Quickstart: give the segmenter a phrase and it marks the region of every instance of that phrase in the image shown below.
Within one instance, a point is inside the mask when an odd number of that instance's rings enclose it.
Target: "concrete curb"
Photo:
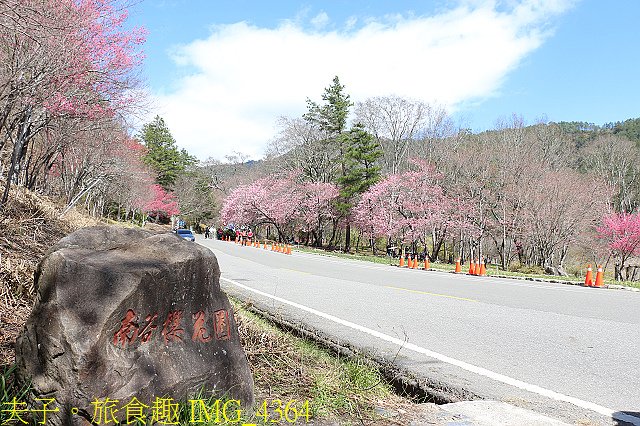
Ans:
[[[328,335],[301,321],[280,314],[274,314],[259,301],[247,299],[241,293],[233,292],[229,296],[243,303],[245,309],[267,320],[281,329],[303,338],[313,341],[337,355],[349,358],[362,357],[372,363],[395,388],[397,393],[421,403],[424,409],[420,416],[407,424],[413,426],[423,425],[446,426],[511,426],[516,425],[539,426],[569,426],[569,424],[528,409],[521,408],[502,401],[484,400],[479,396],[460,388],[451,387],[441,382],[424,378],[419,378],[395,363],[393,359],[375,354],[364,348],[357,347]],[[380,415],[391,422],[397,413],[385,413],[389,410],[381,410]],[[325,424],[340,424],[329,422]]]
[[[355,346],[350,343],[335,336],[329,335],[302,321],[286,315],[280,312],[276,314],[270,311],[269,307],[262,302],[249,298],[240,292],[229,292],[225,290],[228,296],[240,301],[245,309],[267,320],[279,328],[299,337],[310,340],[337,355],[349,358],[360,357],[370,361],[392,385],[398,393],[417,401],[443,404],[480,399],[481,397],[463,388],[452,386],[436,380],[425,377],[418,377],[410,371],[397,364],[393,358],[378,354],[369,349]]]
[[[535,412],[498,401],[464,401],[439,406],[442,410],[454,414],[462,419],[457,425],[480,426],[507,426],[516,425],[539,426],[570,426],[566,423]]]

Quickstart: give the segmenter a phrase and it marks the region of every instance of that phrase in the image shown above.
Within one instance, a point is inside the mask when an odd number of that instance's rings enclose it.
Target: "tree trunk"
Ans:
[[[434,244],[431,256],[432,261],[436,261],[444,241],[444,237],[440,237],[436,240],[438,241],[434,240]]]
[[[31,126],[29,123],[31,115],[29,107],[19,127],[18,132],[14,146],[7,176],[4,192],[1,200],[0,201],[0,210],[3,209],[8,199],[11,183],[15,174],[19,173],[19,165],[24,154],[24,148],[29,136]]]
[[[327,248],[331,249],[334,247],[336,234],[337,232],[337,228],[338,220],[334,218],[333,220],[332,218],[332,235],[328,243],[328,247]]]
[[[372,250],[373,255],[375,256],[376,254],[376,248],[375,239],[373,236],[373,229],[371,229],[370,232],[370,246]]]
[[[345,232],[345,242],[344,251],[345,253],[349,253],[351,248],[351,229],[350,224],[351,223],[347,222]]]

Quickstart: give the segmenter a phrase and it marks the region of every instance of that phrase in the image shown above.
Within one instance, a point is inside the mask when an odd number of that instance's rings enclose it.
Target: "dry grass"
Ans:
[[[318,419],[331,419],[342,424],[408,424],[415,415],[417,407],[412,402],[393,393],[391,386],[384,380],[376,367],[364,358],[340,358],[313,343],[283,331],[247,310],[239,302],[233,301],[240,337],[254,377],[256,388],[256,401],[280,399],[286,401],[293,399],[300,401],[308,401],[312,417]],[[378,415],[382,412],[395,414],[389,418],[384,418]]]
[[[30,312],[35,294],[33,276],[37,264],[48,249],[60,239],[75,229],[96,224],[96,221],[72,209],[63,219],[59,218],[60,207],[46,197],[39,196],[20,187],[11,191],[10,201],[0,215],[0,324],[0,367],[12,364],[14,357],[13,344]]]

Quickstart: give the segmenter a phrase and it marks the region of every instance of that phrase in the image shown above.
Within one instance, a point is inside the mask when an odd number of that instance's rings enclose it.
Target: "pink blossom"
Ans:
[[[614,213],[604,216],[602,220],[602,226],[598,227],[597,231],[600,237],[606,240],[612,253],[620,256],[624,259],[633,255],[640,255],[640,212],[634,213]]]

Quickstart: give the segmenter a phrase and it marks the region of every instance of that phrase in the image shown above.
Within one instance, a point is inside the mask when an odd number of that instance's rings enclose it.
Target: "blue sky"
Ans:
[[[459,125],[478,131],[492,128],[498,118],[517,113],[530,123],[543,116],[552,121],[586,121],[598,124],[640,116],[640,86],[638,82],[640,34],[636,21],[640,14],[640,1],[554,0],[365,1],[361,0],[306,1],[200,0],[143,0],[130,10],[130,23],[148,28],[144,72],[154,107],[149,116],[163,115],[179,144],[202,159],[211,156],[220,159],[236,150],[259,158],[268,142],[278,131],[276,123],[279,116],[297,117],[305,112],[307,96],[318,101],[334,75],[338,75],[355,102],[374,96],[394,94],[444,106]]]

